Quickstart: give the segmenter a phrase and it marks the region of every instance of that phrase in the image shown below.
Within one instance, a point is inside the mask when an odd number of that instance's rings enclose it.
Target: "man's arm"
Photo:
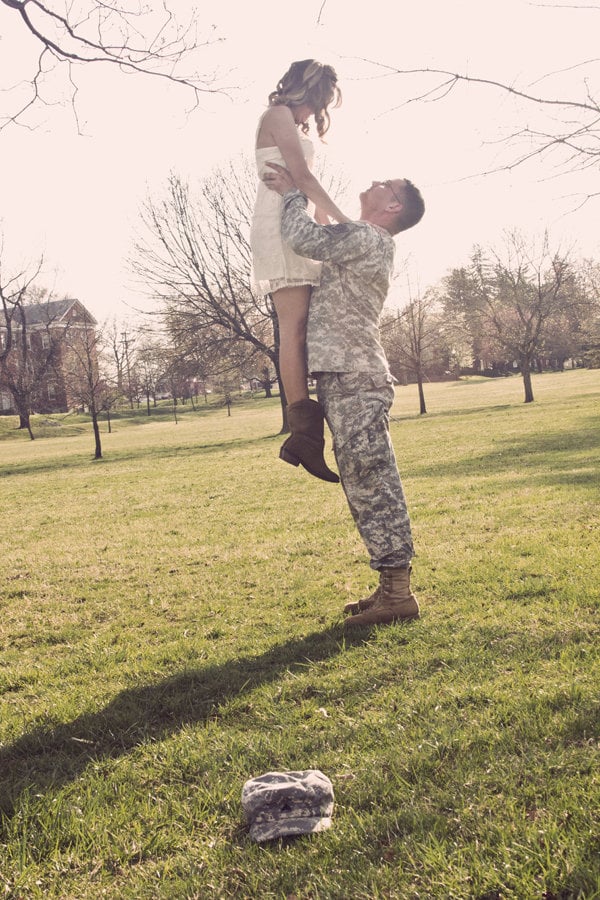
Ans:
[[[296,254],[316,260],[329,261],[340,264],[363,256],[373,248],[373,236],[371,230],[353,223],[349,223],[324,226],[317,223],[306,211],[307,203],[306,197],[298,191],[292,191],[285,194],[283,198],[282,223],[282,238],[288,242]]]
[[[297,254],[316,260],[329,260],[339,264],[361,257],[372,249],[374,234],[371,229],[361,227],[353,223],[323,226],[315,222],[306,212],[307,199],[297,188],[288,170],[274,163],[267,163],[273,171],[266,173],[263,179],[267,187],[283,196],[282,227],[282,236]]]

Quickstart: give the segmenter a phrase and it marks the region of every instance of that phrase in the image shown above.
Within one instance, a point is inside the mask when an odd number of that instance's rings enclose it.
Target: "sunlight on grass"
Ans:
[[[391,428],[418,544],[413,575],[424,613],[420,621],[345,638],[341,626],[343,605],[375,583],[341,491],[278,461],[279,401],[247,401],[232,410],[186,411],[177,424],[169,418],[114,422],[112,435],[103,430],[104,460],[94,462],[91,428],[83,418],[69,435],[0,441],[3,576],[0,598],[0,884],[9,898],[377,898],[590,898],[598,895],[599,699],[598,628],[600,375],[591,370],[536,377],[536,403],[524,405],[519,378],[426,385],[429,415],[419,417],[415,387],[398,388]],[[333,779],[336,795],[334,826],[323,835],[259,847],[249,842],[239,797],[245,778],[276,768],[320,768]]]

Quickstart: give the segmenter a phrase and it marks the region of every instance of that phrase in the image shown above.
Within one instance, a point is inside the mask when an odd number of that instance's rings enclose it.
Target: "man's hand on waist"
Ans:
[[[274,170],[271,172],[265,172],[262,179],[267,188],[283,195],[289,192],[298,190],[289,171],[284,167],[276,163],[268,162],[265,164]]]

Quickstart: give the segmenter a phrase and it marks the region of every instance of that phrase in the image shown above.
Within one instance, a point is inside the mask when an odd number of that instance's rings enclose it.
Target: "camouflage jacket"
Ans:
[[[320,226],[306,212],[307,201],[303,194],[296,190],[285,193],[282,214],[282,236],[297,254],[323,262],[320,285],[312,290],[307,332],[308,371],[388,373],[388,363],[380,342],[379,317],[388,292],[393,266],[395,246],[392,236],[381,228],[362,222]]]

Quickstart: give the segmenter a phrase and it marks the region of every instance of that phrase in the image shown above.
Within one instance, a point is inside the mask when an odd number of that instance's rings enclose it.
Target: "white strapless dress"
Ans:
[[[281,222],[282,198],[277,192],[269,190],[260,179],[263,173],[270,170],[266,162],[274,162],[285,166],[285,161],[277,147],[256,148],[256,163],[259,180],[250,234],[250,243],[252,254],[252,288],[259,295],[265,295],[284,287],[304,285],[314,286],[319,284],[321,263],[295,254],[282,239],[280,226]],[[312,142],[306,135],[300,134],[300,140],[307,164],[311,169],[314,159],[314,148]],[[315,207],[309,203],[309,211],[312,215]]]

